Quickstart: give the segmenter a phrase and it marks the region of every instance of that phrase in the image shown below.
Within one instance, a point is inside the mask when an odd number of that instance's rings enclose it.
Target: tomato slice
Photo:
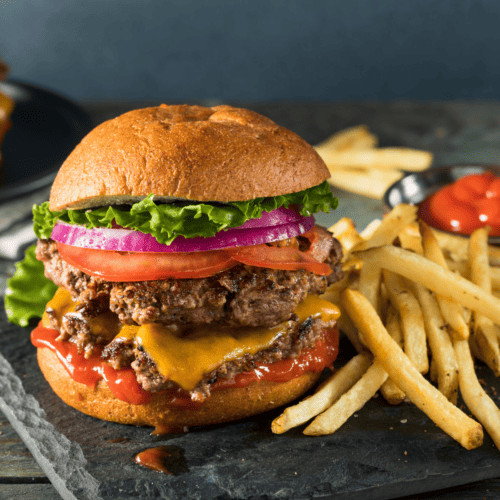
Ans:
[[[313,229],[303,235],[310,240],[311,248],[305,253],[294,247],[278,247],[265,244],[221,250],[198,252],[163,253],[143,252],[125,252],[75,247],[58,242],[57,247],[63,260],[85,273],[112,282],[123,282],[146,281],[173,278],[181,279],[196,278],[205,278],[232,267],[238,263],[265,268],[287,270],[305,270],[320,275],[329,275],[332,271],[329,265],[319,261],[315,256],[322,251],[323,231]]]
[[[244,264],[259,267],[284,270],[298,270],[302,269],[320,275],[328,275],[333,271],[328,264],[320,262],[310,255],[295,248],[289,247],[278,247],[263,244],[251,246],[234,248],[227,251],[234,260]]]
[[[214,251],[183,253],[165,253],[123,252],[83,248],[67,245],[58,242],[57,247],[62,259],[85,273],[111,282],[146,281],[171,278],[206,278],[237,264],[226,251]]]

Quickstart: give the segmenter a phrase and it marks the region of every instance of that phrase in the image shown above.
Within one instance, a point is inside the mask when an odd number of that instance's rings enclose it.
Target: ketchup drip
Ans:
[[[104,379],[115,397],[132,404],[146,404],[151,398],[151,393],[144,391],[137,381],[135,374],[131,368],[116,370],[102,361],[100,356],[101,350],[96,347],[94,354],[88,359],[78,352],[77,346],[73,342],[55,340],[59,335],[58,330],[45,328],[40,324],[31,332],[31,340],[34,346],[48,348],[55,352],[57,356],[72,379],[89,387],[95,387],[100,379]]]
[[[40,325],[32,331],[31,340],[34,346],[41,348],[48,348],[54,351],[66,370],[73,380],[94,388],[99,380],[104,379],[116,398],[135,405],[146,404],[151,398],[151,393],[143,390],[137,381],[134,371],[130,368],[116,370],[100,359],[101,350],[96,347],[93,355],[88,359],[78,353],[77,346],[72,342],[56,340],[59,335],[57,330],[46,328]],[[258,364],[254,370],[238,374],[232,379],[219,379],[211,385],[211,391],[233,388],[244,388],[254,381],[265,380],[275,382],[285,382],[310,371],[320,371],[332,365],[338,355],[338,328],[334,327],[323,331],[314,348],[306,349],[302,351],[299,357],[286,359],[267,364]],[[191,401],[188,392],[180,388],[162,392],[169,398],[172,405],[188,409],[198,409],[202,404]]]
[[[184,455],[184,450],[177,446],[167,445],[147,449],[137,454],[134,459],[137,464],[155,471],[170,475],[177,475],[185,472],[189,472]]]

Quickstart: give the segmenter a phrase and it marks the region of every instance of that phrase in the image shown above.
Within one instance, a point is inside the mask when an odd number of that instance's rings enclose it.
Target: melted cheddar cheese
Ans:
[[[166,378],[175,382],[185,390],[190,391],[196,387],[205,373],[209,373],[225,362],[232,361],[246,354],[252,355],[269,347],[277,338],[285,333],[291,325],[290,321],[283,322],[271,328],[228,327],[205,326],[180,328],[173,325],[150,324],[140,325],[120,325],[116,315],[108,312],[90,320],[91,331],[96,334],[109,337],[111,333],[114,337],[132,340],[143,349],[155,362],[160,373]],[[299,304],[295,311],[301,323],[310,317],[320,317],[324,321],[336,320],[340,315],[339,309],[333,304],[314,295],[308,295],[303,302]],[[47,305],[47,309],[52,309],[59,323],[61,323],[63,315],[74,312],[76,304],[66,290],[59,288],[54,297]],[[50,327],[48,316],[45,312],[42,321],[43,326]]]

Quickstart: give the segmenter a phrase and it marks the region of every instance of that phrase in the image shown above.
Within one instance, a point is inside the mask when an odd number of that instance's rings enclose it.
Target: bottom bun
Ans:
[[[236,420],[268,411],[290,402],[300,396],[315,384],[320,376],[321,372],[308,372],[287,382],[271,382],[265,381],[253,382],[246,387],[214,391],[207,401],[197,408],[180,408],[171,405],[162,393],[152,393],[152,399],[144,405],[133,405],[116,398],[112,393],[103,379],[99,381],[95,390],[72,379],[53,351],[47,348],[38,348],[37,353],[38,360],[42,373],[56,394],[68,405],[88,415],[104,420],[125,424],[149,426],[170,426],[174,428],[213,424]]]

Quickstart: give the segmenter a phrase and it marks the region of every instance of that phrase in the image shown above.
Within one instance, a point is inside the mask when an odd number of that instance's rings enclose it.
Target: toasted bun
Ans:
[[[104,380],[99,381],[95,390],[73,380],[68,374],[54,352],[47,348],[38,348],[37,355],[41,371],[56,394],[68,405],[88,415],[104,420],[125,424],[152,426],[169,426],[174,428],[214,424],[231,421],[262,413],[285,404],[297,398],[314,385],[320,376],[319,372],[310,372],[284,383],[268,382],[255,382],[244,388],[215,391],[201,407],[196,409],[177,408],[170,405],[160,393],[154,393],[150,402],[143,405],[133,405],[115,398]]]
[[[296,192],[319,184],[330,176],[327,168],[315,150],[297,135],[255,112],[225,105],[210,108],[184,105],[162,106],[135,110],[103,123],[88,134],[64,162],[54,182],[50,197],[50,210],[87,208],[112,204],[133,203],[153,193],[156,200],[183,199],[201,201],[241,201]]]

